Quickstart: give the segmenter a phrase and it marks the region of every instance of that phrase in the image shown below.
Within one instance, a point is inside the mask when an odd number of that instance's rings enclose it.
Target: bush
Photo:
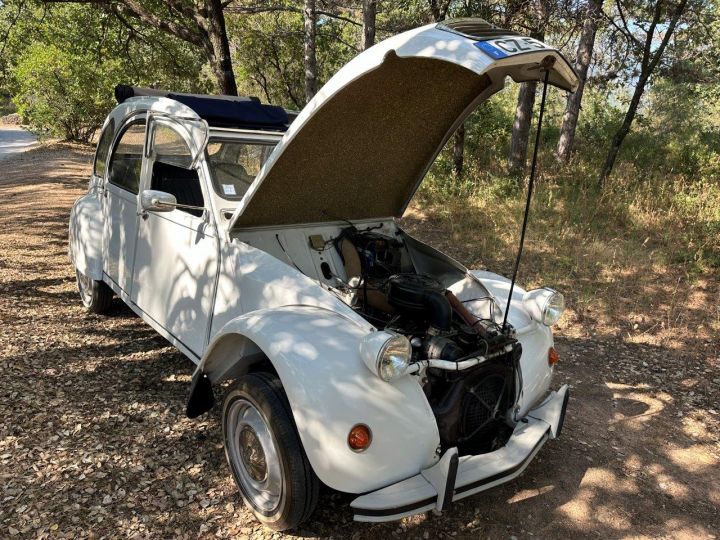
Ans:
[[[109,81],[113,80],[104,64],[98,65],[96,59],[64,53],[55,46],[34,43],[21,55],[15,70],[15,77],[18,82],[14,99],[20,115],[44,135],[88,142],[102,123],[108,110],[112,108],[112,89]]]

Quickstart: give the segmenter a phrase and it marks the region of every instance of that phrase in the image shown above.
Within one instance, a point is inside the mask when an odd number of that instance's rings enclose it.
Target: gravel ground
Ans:
[[[0,538],[277,538],[284,536],[261,528],[243,506],[231,479],[223,456],[218,410],[197,421],[183,417],[192,364],[118,302],[110,317],[88,316],[81,307],[67,255],[66,229],[70,206],[86,187],[91,156],[87,149],[56,144],[35,149],[0,163],[0,323]],[[499,538],[634,537],[715,538],[720,528],[720,424],[720,354],[717,337],[676,347],[629,343],[620,339],[600,339],[569,332],[557,340],[562,357],[557,383],[570,382],[573,394],[562,439],[549,442],[520,478],[494,490],[466,499],[442,516],[425,515],[386,525],[354,524],[348,506],[353,497],[323,490],[318,511],[295,535],[303,537],[364,538]],[[414,232],[423,236],[422,224]]]

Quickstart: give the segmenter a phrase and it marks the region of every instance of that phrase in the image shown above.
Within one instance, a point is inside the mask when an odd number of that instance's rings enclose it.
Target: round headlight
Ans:
[[[564,295],[550,288],[543,288],[526,292],[523,298],[523,304],[526,310],[533,320],[547,326],[551,326],[557,323],[565,309]]]
[[[554,290],[553,293],[547,300],[542,312],[542,323],[547,326],[551,326],[557,323],[561,317],[565,309],[565,305],[564,296],[560,293]]]
[[[405,336],[397,335],[387,341],[381,350],[377,360],[377,373],[383,380],[390,381],[404,374],[409,363],[412,351],[410,342]]]
[[[383,380],[388,381],[396,379],[405,374],[412,355],[412,348],[408,339],[402,335],[387,331],[369,333],[361,342],[360,349],[361,356],[367,367]]]

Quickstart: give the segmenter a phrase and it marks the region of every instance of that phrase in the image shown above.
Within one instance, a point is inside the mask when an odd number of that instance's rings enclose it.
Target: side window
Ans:
[[[109,168],[109,182],[134,194],[138,194],[142,163],[145,129],[145,120],[143,119],[128,126],[119,139],[111,158]]]
[[[112,118],[103,131],[101,135],[97,146],[94,165],[94,175],[102,178],[105,175],[107,159],[108,155],[115,131],[115,124]]]
[[[169,193],[175,196],[179,204],[200,207],[204,207],[204,199],[197,169],[189,169],[192,159],[190,150],[182,137],[172,128],[158,121],[152,129],[152,153],[154,158],[151,181],[151,188]],[[202,215],[202,210],[184,208],[177,209],[198,217]]]

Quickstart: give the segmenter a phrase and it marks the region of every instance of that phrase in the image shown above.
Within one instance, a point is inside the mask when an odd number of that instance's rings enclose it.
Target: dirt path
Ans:
[[[280,537],[260,527],[243,507],[230,478],[222,450],[217,410],[200,421],[185,419],[183,412],[192,365],[119,303],[111,317],[88,316],[80,306],[67,253],[67,220],[72,201],[85,190],[91,156],[87,150],[75,147],[38,148],[3,161],[0,188],[0,372],[0,538],[115,538]],[[716,340],[677,349],[590,338],[567,337],[557,340],[562,356],[557,383],[570,382],[573,394],[562,439],[549,442],[519,480],[460,502],[442,517],[427,515],[387,525],[355,524],[348,508],[350,496],[324,491],[317,514],[297,534],[304,537],[365,538],[618,538],[633,537],[714,538],[720,528],[719,354]],[[423,235],[423,224],[414,224],[416,234]]]

